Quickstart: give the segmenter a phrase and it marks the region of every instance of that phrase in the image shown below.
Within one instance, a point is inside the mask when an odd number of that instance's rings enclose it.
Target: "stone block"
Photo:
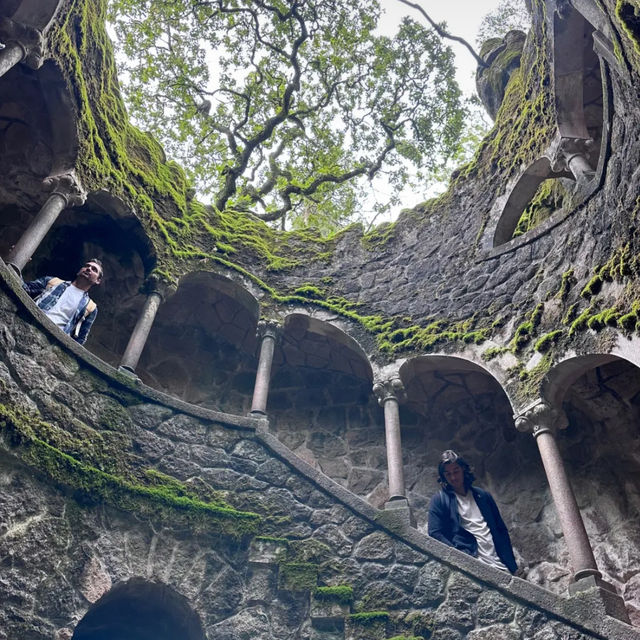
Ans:
[[[317,587],[318,565],[312,563],[300,562],[298,563],[284,563],[280,565],[278,585],[279,589],[289,591],[309,591]]]
[[[277,564],[285,559],[288,551],[288,540],[284,539],[261,537],[257,537],[252,540],[249,551],[249,562],[253,564]]]
[[[345,631],[344,640],[384,640],[387,636],[387,627],[389,616],[387,612],[364,612],[366,613],[354,614],[346,619]]]
[[[317,627],[326,627],[330,623],[336,623],[343,622],[346,616],[350,615],[350,607],[349,603],[332,602],[315,598],[312,593],[310,614],[313,625]]]
[[[278,572],[276,564],[254,564],[250,565],[247,575],[246,599],[250,604],[265,603],[272,601],[276,593]]]

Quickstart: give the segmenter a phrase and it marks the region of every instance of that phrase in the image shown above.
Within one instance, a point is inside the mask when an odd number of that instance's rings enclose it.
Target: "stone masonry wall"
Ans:
[[[80,460],[100,456],[100,449],[116,441],[121,458],[138,468],[152,468],[190,485],[220,491],[231,506],[252,511],[264,517],[258,533],[269,537],[236,541],[224,535],[208,534],[206,525],[194,531],[182,523],[143,517],[104,505],[97,495],[87,502],[63,483],[55,484],[23,452],[19,441],[9,435],[7,421],[3,422],[0,459],[0,552],[3,568],[0,584],[0,638],[29,640],[67,639],[88,608],[112,587],[133,577],[167,585],[186,598],[201,620],[207,638],[219,640],[308,638],[370,640],[417,634],[437,640],[513,638],[612,639],[629,640],[639,636],[631,628],[601,614],[588,596],[565,601],[519,579],[487,568],[471,558],[427,538],[367,505],[289,453],[255,421],[194,409],[149,390],[140,392],[125,386],[97,361],[74,356],[82,351],[44,333],[18,301],[4,293],[0,298],[0,400],[6,409],[21,409],[50,424],[49,436],[62,448],[81,432],[94,450],[65,452]],[[351,585],[352,601],[340,615],[328,615],[310,595],[316,585]],[[269,545],[285,548],[284,555],[264,552]],[[376,616],[349,616],[351,612],[380,611]]]

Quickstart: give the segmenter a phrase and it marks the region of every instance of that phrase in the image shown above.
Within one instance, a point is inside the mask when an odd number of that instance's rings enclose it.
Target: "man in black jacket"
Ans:
[[[474,477],[467,462],[453,451],[447,450],[442,454],[438,469],[438,478],[442,488],[431,500],[429,509],[428,532],[430,536],[448,545],[466,552],[485,563],[505,571],[516,572],[517,567],[508,531],[495,502],[489,493],[472,485]]]

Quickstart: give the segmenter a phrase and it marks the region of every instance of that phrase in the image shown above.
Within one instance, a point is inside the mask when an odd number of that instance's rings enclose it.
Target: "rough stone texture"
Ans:
[[[212,489],[221,491],[233,506],[284,519],[267,524],[263,532],[299,541],[289,543],[303,561],[316,562],[319,584],[351,584],[354,590],[354,605],[362,610],[381,609],[391,612],[384,632],[391,635],[408,634],[419,624],[435,624],[435,638],[454,638],[467,632],[478,638],[533,637],[562,623],[552,615],[537,625],[535,635],[527,630],[535,610],[500,588],[472,577],[423,550],[410,546],[379,528],[365,515],[323,490],[284,461],[248,431],[237,430],[154,403],[137,394],[114,394],[107,406],[117,423],[96,420],[95,400],[106,381],[81,362],[69,380],[42,386],[41,380],[20,377],[12,364],[19,351],[2,352],[0,358],[7,372],[0,392],[2,403],[31,392],[35,408],[44,418],[54,397],[72,399],[73,423],[104,437],[120,424],[122,455],[135,451],[146,457],[141,462],[193,486],[204,481]],[[0,555],[7,559],[0,584],[0,638],[65,638],[78,625],[78,635],[106,613],[109,598],[134,598],[147,588],[150,613],[155,605],[154,585],[162,585],[165,600],[172,603],[166,623],[169,627],[194,611],[206,637],[234,640],[254,638],[319,638],[311,622],[308,592],[278,588],[277,573],[281,543],[267,539],[251,550],[248,544],[140,519],[110,507],[78,503],[18,460],[19,451],[5,440],[0,455]],[[42,334],[40,344],[47,356],[40,365],[48,376],[63,364]],[[26,335],[29,330],[14,306],[3,296],[2,313],[13,312],[13,335]],[[150,437],[161,455],[146,455]],[[67,429],[69,416],[65,413],[58,425]],[[337,631],[336,639],[353,632]]]
[[[495,120],[497,114],[504,97],[504,91],[513,72],[520,67],[520,62],[526,35],[520,31],[510,31],[501,39],[495,38],[483,44],[480,54],[489,67],[485,68],[478,67],[476,74],[476,86],[479,97],[491,118]]]
[[[139,580],[139,588],[161,583],[179,619],[183,597],[197,615],[206,637],[238,640],[246,638],[312,638],[308,594],[276,588],[277,554],[267,541],[250,553],[249,545],[141,520],[107,506],[79,504],[19,462],[15,450],[5,441],[1,455],[0,500],[0,554],[8,559],[0,586],[0,638],[65,638],[82,619],[86,628],[101,609],[107,602],[106,594],[135,597],[131,579]],[[552,618],[536,627],[536,635],[526,630],[529,618],[515,612],[530,611],[518,599],[467,576],[429,554],[406,545],[306,479],[248,433],[203,420],[126,393],[106,405],[124,429],[123,452],[138,451],[146,457],[145,464],[190,484],[205,481],[213,489],[221,490],[232,505],[265,514],[288,516],[279,524],[268,525],[268,535],[293,537],[305,560],[317,560],[319,583],[353,585],[355,603],[363,609],[382,608],[393,614],[386,626],[388,634],[410,633],[419,615],[435,624],[437,638],[455,638],[460,633],[472,633],[475,638],[533,637],[560,622]],[[73,396],[73,422],[107,436],[115,424],[96,421],[95,403],[105,382],[80,363],[68,382],[52,382],[52,388],[43,387],[42,379],[20,378],[12,361],[31,359],[25,353],[3,351],[0,358],[7,371],[1,393],[3,403],[31,391],[42,418],[54,406],[56,393],[70,399],[77,378],[84,382]],[[43,375],[48,376],[63,364],[41,336]],[[29,332],[23,320],[14,314],[13,327],[16,337]],[[265,569],[246,571],[251,556],[252,567],[263,558]],[[3,297],[3,314],[18,310]],[[315,552],[305,546],[312,539],[323,543]],[[147,456],[149,437],[156,443],[152,450],[163,454]],[[66,413],[58,424],[64,428],[69,417]]]
[[[528,40],[522,53],[525,71],[544,58],[545,80],[553,92],[561,79],[552,77],[554,52],[563,51],[589,62],[583,73],[586,126],[595,143],[587,153],[591,165],[602,159],[587,198],[542,232],[508,242],[491,253],[487,214],[527,167],[509,164],[516,151],[536,146],[537,140],[520,138],[507,149],[492,137],[479,160],[437,206],[424,205],[402,215],[385,242],[366,244],[354,228],[332,241],[329,258],[274,272],[251,256],[237,255],[238,265],[282,293],[312,281],[347,299],[362,314],[378,314],[403,326],[484,320],[492,335],[484,345],[445,343],[436,357],[415,351],[389,357],[360,325],[310,302],[279,306],[231,268],[204,274],[201,259],[183,260],[178,292],[162,306],[140,364],[140,377],[153,387],[194,405],[243,415],[249,407],[255,367],[255,326],[260,313],[279,315],[285,326],[275,357],[268,429],[302,460],[377,507],[387,499],[382,413],[370,393],[373,377],[399,370],[409,396],[401,411],[407,491],[420,528],[424,530],[428,498],[436,491],[434,463],[440,450],[454,447],[474,461],[478,482],[496,496],[511,531],[518,558],[528,580],[563,593],[571,578],[569,559],[533,440],[514,431],[512,415],[538,394],[565,358],[615,353],[629,360],[583,368],[561,393],[570,426],[557,437],[600,568],[625,598],[634,623],[640,623],[638,423],[638,351],[632,328],[585,326],[569,335],[572,320],[586,309],[631,311],[637,305],[639,240],[637,224],[640,167],[637,55],[610,2],[602,5],[607,29],[614,47],[601,66],[591,48],[593,26],[581,23],[583,46],[561,41],[562,21],[575,18],[573,4],[548,2],[549,26],[537,6],[532,33],[546,34],[541,45]],[[202,488],[206,485],[223,492],[232,504],[290,520],[269,525],[266,533],[319,542],[331,548],[334,563],[321,580],[353,583],[357,604],[378,603],[403,613],[411,606],[439,621],[432,638],[443,640],[470,637],[581,638],[583,632],[519,600],[519,583],[480,593],[461,565],[397,542],[392,546],[376,522],[345,506],[300,473],[245,431],[229,428],[238,417],[213,418],[176,402],[124,391],[118,380],[99,374],[46,334],[13,295],[0,297],[0,393],[3,404],[41,416],[64,445],[67,435],[82,443],[75,455],[99,462],[111,473],[148,465]],[[171,527],[161,527],[106,508],[79,503],[15,460],[14,450],[3,441],[0,535],[2,554],[0,637],[69,638],[90,603],[131,577],[162,581],[189,601],[202,619],[209,637],[344,637],[344,630],[311,628],[305,597],[277,591],[272,573],[251,579],[244,547]],[[70,264],[99,253],[106,259],[108,278],[95,295],[101,310],[87,347],[104,361],[117,365],[143,302],[140,286],[157,261],[170,253],[145,215],[103,191],[94,191],[84,206],[64,212],[25,272],[28,277],[51,271],[68,278]],[[38,72],[19,64],[0,79],[0,249],[5,255],[46,199],[42,178],[75,167],[79,109],[64,73],[50,60]],[[543,305],[533,338],[520,350],[510,341],[538,304]],[[551,351],[549,363],[533,346],[537,338],[554,329],[563,331],[562,346]],[[555,95],[546,102],[515,109],[534,111],[542,129],[555,121]],[[622,256],[594,294],[580,292],[619,248]],[[510,351],[485,362],[479,355],[489,345]]]

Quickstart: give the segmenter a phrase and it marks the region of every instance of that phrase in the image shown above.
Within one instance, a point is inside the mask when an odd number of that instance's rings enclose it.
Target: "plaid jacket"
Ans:
[[[45,313],[54,306],[64,292],[71,283],[70,281],[62,281],[49,275],[29,282],[23,282],[23,288],[34,300],[37,306]],[[85,313],[90,302],[90,297],[85,291],[76,310],[62,330],[81,345],[85,343],[92,325],[97,315],[97,308],[92,302],[93,310],[87,314]]]

